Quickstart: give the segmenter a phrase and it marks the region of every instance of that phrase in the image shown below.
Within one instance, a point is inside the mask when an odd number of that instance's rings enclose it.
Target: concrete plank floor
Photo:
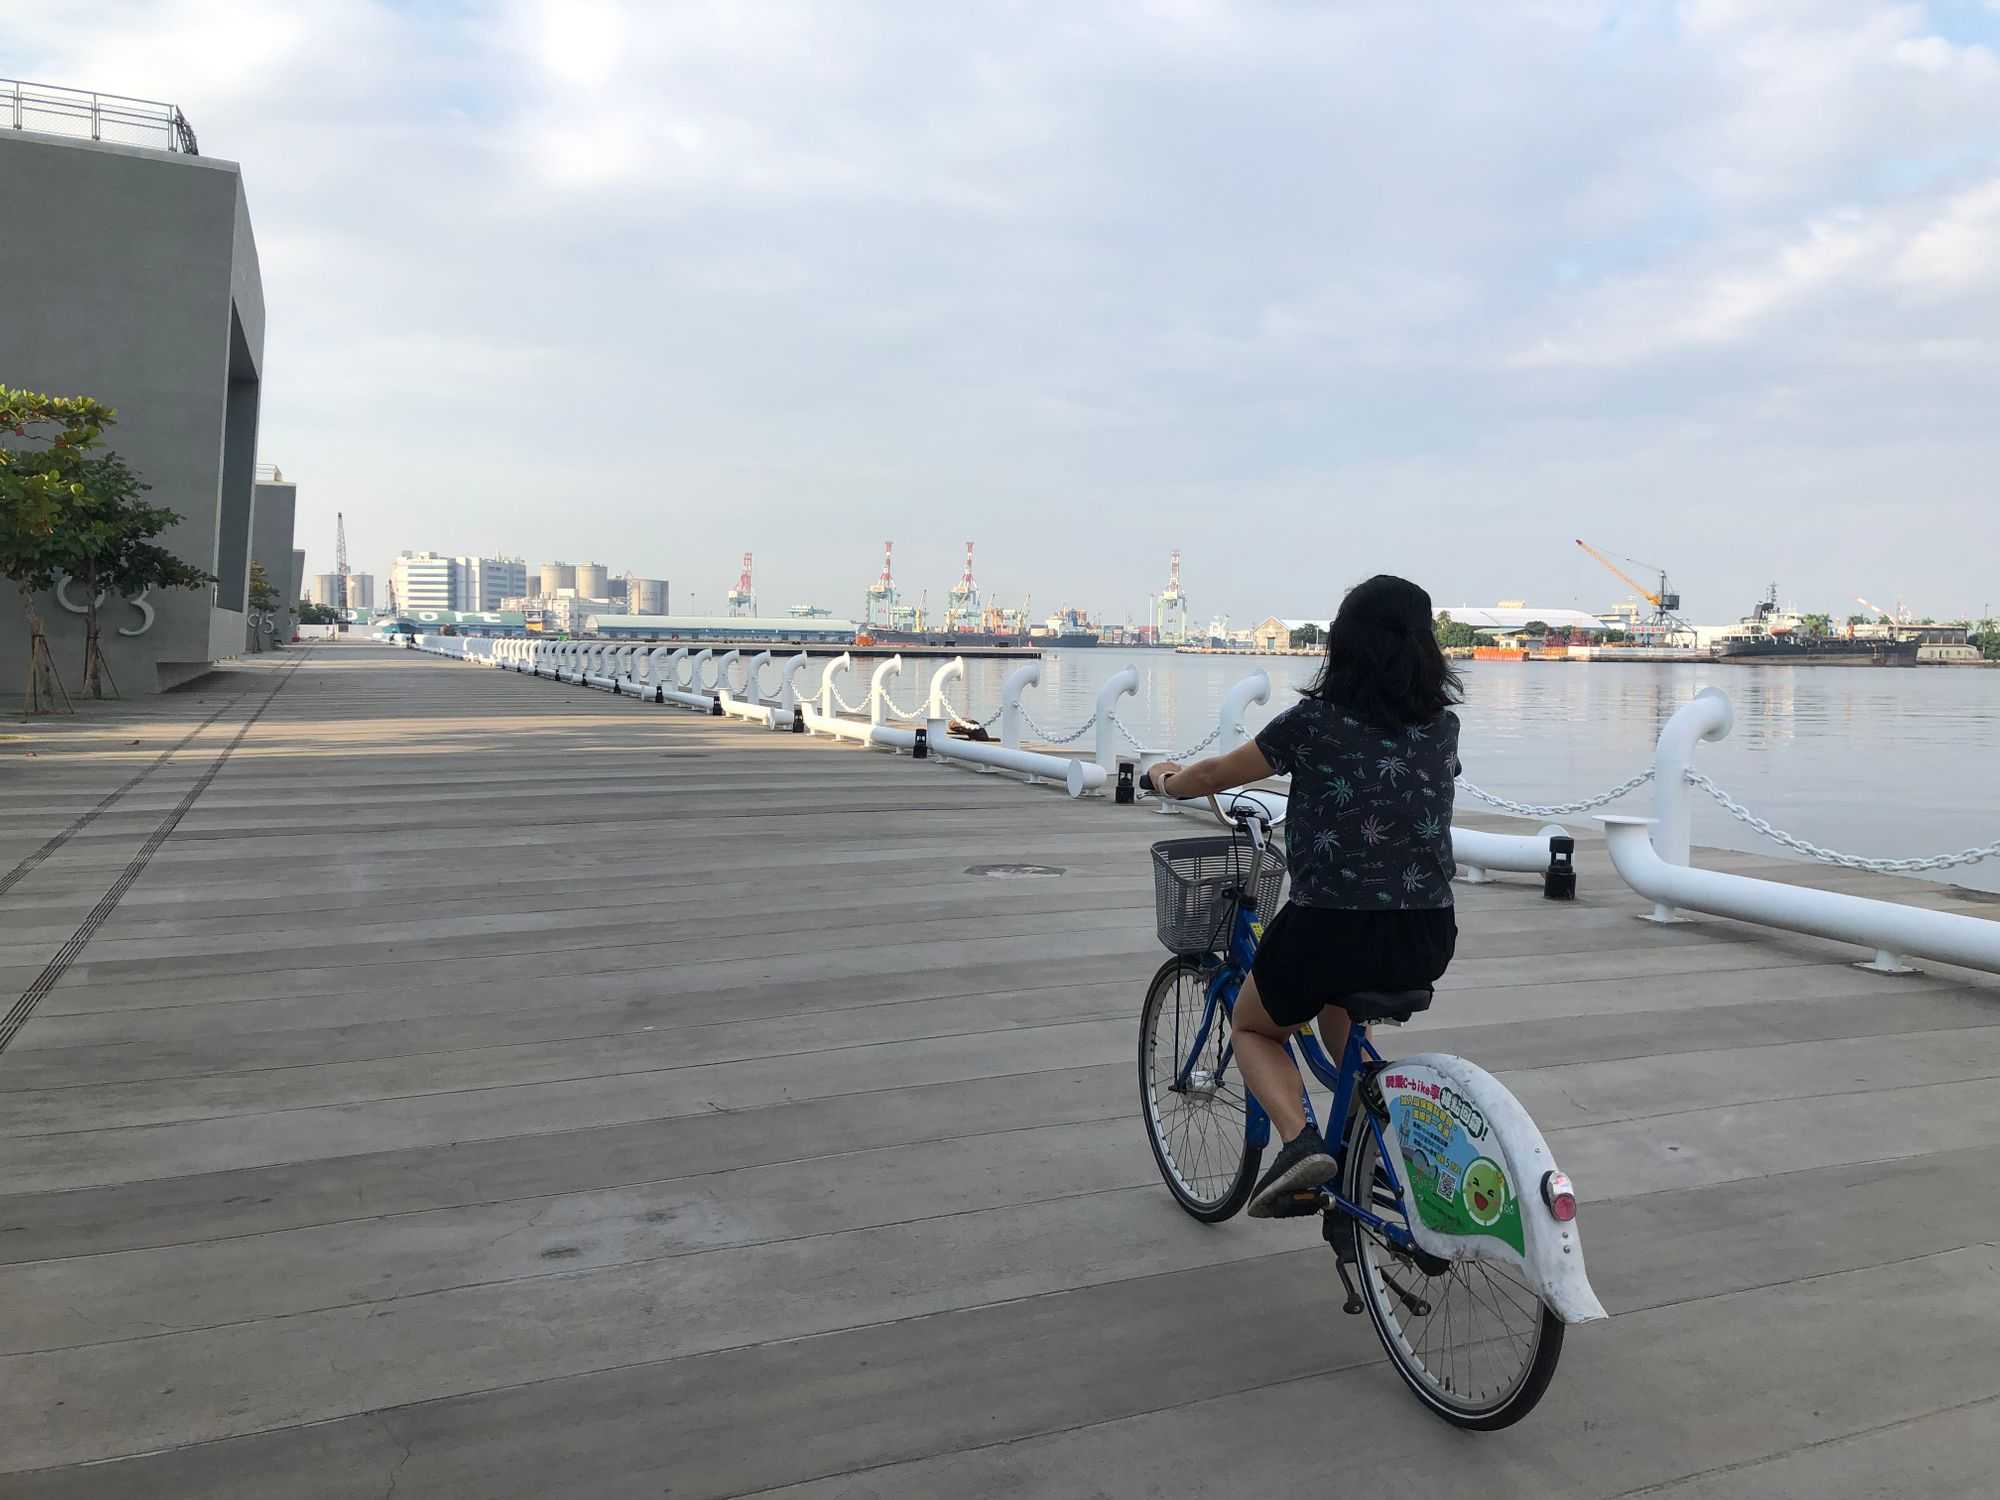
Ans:
[[[1309,1224],[1195,1225],[1170,1204],[1144,1144],[1132,1072],[1137,1003],[1156,963],[1145,846],[1192,823],[370,645],[339,643],[245,663],[178,694],[0,730],[0,998],[17,1013],[0,1082],[0,1496],[906,1496],[1211,1494],[1334,1479],[1321,1438],[1367,1434],[1339,1481],[1526,1496],[1988,1495],[2000,1406],[2000,981],[1942,968],[1899,980],[1855,971],[1853,950],[1721,921],[1652,927],[1581,825],[1581,900],[1547,904],[1529,879],[1460,889],[1461,953],[1434,1006],[1390,1050],[1456,1049],[1497,1071],[1536,1115],[1581,1192],[1592,1277],[1614,1319],[1574,1331],[1543,1407],[1513,1431],[1469,1438],[1421,1414],[1361,1320],[1341,1318],[1329,1257]],[[1708,851],[1712,866],[1987,915],[1974,893]],[[1049,863],[1057,879],[991,880],[979,863]]]

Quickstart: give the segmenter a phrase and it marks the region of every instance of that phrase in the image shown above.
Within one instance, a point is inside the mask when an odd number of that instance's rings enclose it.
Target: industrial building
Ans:
[[[392,590],[398,607],[406,611],[420,609],[464,611],[491,611],[500,608],[502,601],[525,594],[529,572],[524,561],[518,558],[442,554],[403,551],[392,566]]]
[[[1464,605],[1436,610],[1439,620],[1448,615],[1453,621],[1481,631],[1513,634],[1532,622],[1541,622],[1555,632],[1579,632],[1602,635],[1609,627],[1599,616],[1571,608],[1551,607],[1535,608],[1509,601],[1493,607]]]
[[[604,637],[699,641],[714,640],[852,644],[857,628],[852,620],[753,617],[592,614],[584,618],[582,634]]]
[[[406,550],[399,554],[391,565],[391,594],[397,608],[402,611],[433,610],[449,611],[456,609],[458,601],[455,589],[454,563],[451,557],[429,552],[411,552]]]

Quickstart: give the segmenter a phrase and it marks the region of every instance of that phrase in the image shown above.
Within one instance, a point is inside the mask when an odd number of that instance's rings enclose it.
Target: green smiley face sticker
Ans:
[[[1463,1173],[1461,1194],[1465,1209],[1474,1222],[1484,1227],[1492,1226],[1500,1219],[1507,1202],[1507,1186],[1503,1171],[1495,1161],[1481,1157],[1469,1164]]]

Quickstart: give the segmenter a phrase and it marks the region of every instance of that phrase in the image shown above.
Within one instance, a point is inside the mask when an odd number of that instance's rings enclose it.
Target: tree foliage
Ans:
[[[20,593],[30,636],[25,707],[30,714],[53,711],[57,692],[68,698],[54,669],[35,596],[54,587],[58,575],[68,568],[75,508],[83,492],[83,468],[115,414],[89,397],[60,397],[0,386],[0,438],[31,439],[33,444],[18,446],[0,440],[0,575],[14,584]]]
[[[151,540],[184,518],[177,512],[145,501],[150,486],[114,451],[89,456],[79,467],[79,487],[66,528],[65,569],[84,586],[86,619],[84,691],[101,699],[108,674],[102,651],[99,604],[109,594],[133,599],[159,588],[197,588],[214,581],[212,576]]]
[[[1434,630],[1440,646],[1452,648],[1467,648],[1477,645],[1481,638],[1479,633],[1473,626],[1454,620],[1449,612],[1441,612],[1434,623]]]
[[[1320,626],[1312,622],[1307,622],[1289,632],[1289,644],[1294,648],[1315,647],[1323,644],[1324,634]]]

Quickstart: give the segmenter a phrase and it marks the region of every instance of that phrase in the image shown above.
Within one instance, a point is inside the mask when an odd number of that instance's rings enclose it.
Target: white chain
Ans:
[[[958,722],[972,724],[981,729],[989,728],[999,720],[1004,712],[1004,708],[997,710],[985,720],[979,721],[972,720],[969,715],[956,708],[948,698],[943,698],[943,705],[949,718]]]
[[[1870,858],[1850,855],[1827,849],[1778,829],[1766,820],[1752,814],[1707,776],[1689,770],[1685,775],[1688,783],[1704,790],[1736,819],[1772,841],[1812,859],[1848,868],[1884,873],[1909,873],[1943,869],[1972,864],[2000,855],[2000,839],[1985,846],[1968,848],[1955,853],[1919,858]]]
[[[1198,754],[1217,739],[1223,730],[1219,723],[1203,739],[1190,748],[1177,752],[1171,758],[1177,761],[1184,761]],[[1243,726],[1237,725],[1238,731],[1241,732]]]
[[[1079,739],[1096,724],[1095,714],[1075,731],[1063,736],[1054,736],[1043,730],[1034,720],[1024,706],[1021,711],[1023,720],[1039,742],[1054,746],[1059,746],[1071,743]]]
[[[858,714],[864,712],[863,708],[847,701],[841,693],[837,683],[832,685],[832,695],[836,703],[842,711],[852,714]]]
[[[882,693],[883,703],[891,715],[902,720],[910,721],[926,719],[927,715],[923,710],[909,711],[903,710],[894,700],[885,688]]]
[[[1517,815],[1531,817],[1555,817],[1584,812],[1617,800],[1651,780],[1655,772],[1649,769],[1602,793],[1573,803],[1541,805],[1521,803],[1490,793],[1461,777],[1455,782],[1459,788],[1480,801]]]
[[[1144,753],[1145,748],[1129,729],[1115,714],[1110,714],[1109,721],[1135,752]]]

